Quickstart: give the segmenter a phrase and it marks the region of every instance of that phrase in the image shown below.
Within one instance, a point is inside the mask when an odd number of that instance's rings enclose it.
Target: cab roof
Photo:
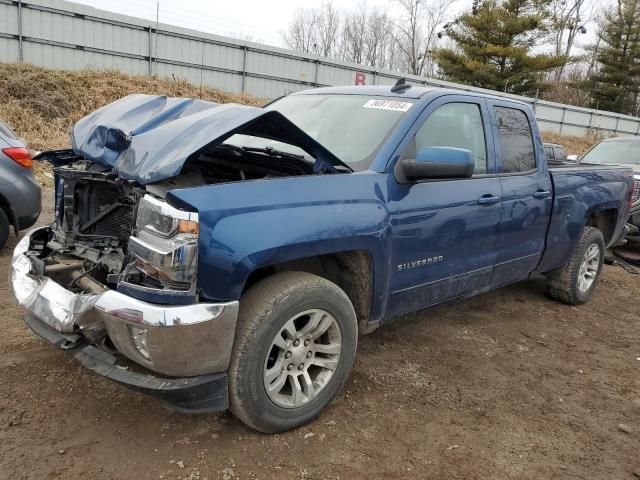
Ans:
[[[431,92],[445,90],[440,88],[428,87],[412,86],[403,90],[392,92],[391,89],[394,85],[386,85],[366,86],[342,86],[314,88],[294,93],[293,95],[306,95],[323,94],[346,95],[356,95],[379,96],[402,98],[418,99]]]
[[[411,87],[396,91],[392,91],[393,85],[379,85],[371,86],[367,85],[353,86],[341,86],[313,88],[293,93],[290,95],[317,95],[321,94],[342,95],[358,95],[386,97],[400,99],[420,99],[429,96],[452,95],[464,95],[473,97],[484,98],[515,103],[523,105],[528,105],[521,100],[482,92],[441,87],[430,87],[418,86],[410,84]]]

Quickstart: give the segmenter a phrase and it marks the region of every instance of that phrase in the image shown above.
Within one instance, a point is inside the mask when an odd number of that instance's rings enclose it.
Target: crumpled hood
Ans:
[[[72,130],[72,147],[75,153],[87,159],[113,168],[121,178],[147,184],[177,176],[188,157],[205,146],[220,143],[241,130],[243,134],[259,136],[296,145],[316,158],[335,166],[344,164],[327,150],[277,111],[234,104],[221,104],[195,99],[136,94],[125,97],[101,108],[78,121]]]

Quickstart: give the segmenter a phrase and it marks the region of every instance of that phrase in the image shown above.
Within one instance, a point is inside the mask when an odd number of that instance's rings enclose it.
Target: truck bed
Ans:
[[[548,165],[554,191],[552,215],[550,221],[545,250],[537,271],[544,272],[560,267],[570,255],[570,251],[575,245],[587,219],[587,224],[598,225],[603,231],[607,245],[614,243],[620,235],[627,219],[629,206],[626,200],[630,198],[633,182],[633,173],[630,168],[621,166],[568,163]],[[621,181],[621,171],[625,174]],[[624,195],[620,195],[620,190],[624,191]]]

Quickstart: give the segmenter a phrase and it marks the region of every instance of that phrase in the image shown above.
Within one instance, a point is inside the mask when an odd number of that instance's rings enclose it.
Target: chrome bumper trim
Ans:
[[[31,316],[58,332],[65,334],[81,333],[84,327],[95,330],[97,324],[103,326],[116,349],[123,355],[155,372],[170,376],[193,376],[227,371],[234,339],[238,312],[238,302],[211,303],[171,306],[147,303],[111,290],[101,294],[75,294],[49,278],[36,276],[31,273],[31,261],[26,254],[30,247],[30,237],[42,229],[36,229],[27,233],[15,248],[11,266],[10,281],[13,293],[18,303],[26,308]],[[139,338],[145,338],[142,347]]]
[[[227,371],[235,334],[238,310],[238,301],[219,304],[209,304],[203,303],[181,306],[161,306],[140,301],[114,291],[108,291],[95,304],[95,309],[100,315],[109,337],[119,352],[134,361],[156,372],[172,376],[193,376]],[[146,347],[143,351],[134,339],[141,331],[144,335]]]
[[[157,268],[168,269],[174,270],[169,276],[174,280],[182,282],[191,282],[195,274],[195,267],[196,263],[194,260],[197,254],[197,246],[196,242],[182,244],[172,247],[166,245],[164,249],[141,238],[130,236],[128,244],[128,252],[140,260]],[[163,242],[165,239],[158,239],[157,242]],[[182,268],[186,265],[191,266],[191,268]]]

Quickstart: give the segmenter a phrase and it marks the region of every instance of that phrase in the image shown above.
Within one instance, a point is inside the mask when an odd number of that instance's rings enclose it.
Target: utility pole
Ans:
[[[22,0],[18,0],[17,8],[18,32],[18,59],[21,64],[24,60],[23,47],[23,30],[22,7]]]
[[[156,17],[156,22],[155,43],[155,64],[154,73],[157,74],[157,70],[158,48],[158,41],[159,19],[159,1],[157,2]]]

